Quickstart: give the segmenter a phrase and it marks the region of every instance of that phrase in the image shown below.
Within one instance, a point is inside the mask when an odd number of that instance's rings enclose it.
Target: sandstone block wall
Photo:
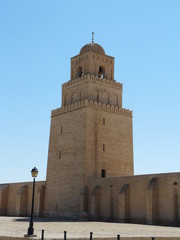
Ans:
[[[85,138],[86,116],[86,112],[85,108],[80,108],[75,111],[71,110],[58,115],[52,116],[48,158],[47,175],[46,189],[45,200],[45,214],[49,216],[57,216],[77,218],[78,217],[79,207],[80,189],[82,189],[84,185],[84,181],[85,175],[84,169],[85,161],[84,163],[85,155]]]
[[[32,199],[32,182],[26,182],[22,183],[0,184],[0,215],[6,216],[30,216],[31,211]],[[44,196],[45,182],[41,181],[42,182],[36,182],[35,192],[34,213],[35,216],[43,216],[44,206]]]
[[[110,111],[107,109],[101,109],[95,106],[87,107],[86,136],[86,174],[85,172],[86,177],[101,177],[102,173],[102,170],[105,170],[105,177],[127,176],[131,176],[134,174],[133,159],[133,149],[132,126],[132,117],[117,113],[117,112]],[[92,172],[89,171],[94,168]]]
[[[124,112],[121,107],[116,110],[108,105],[87,100],[75,104],[69,105],[65,108],[57,109],[52,112],[51,127],[49,146],[47,173],[46,191],[45,198],[45,214],[49,216],[57,216],[78,218],[80,209],[80,193],[83,188],[85,180],[88,177],[96,178],[101,176],[104,170],[106,176],[116,176],[133,175],[133,153],[132,130],[132,116],[130,111]]]
[[[86,193],[82,194],[81,197],[83,199],[85,195],[89,197],[88,202],[88,207],[86,206],[88,217],[95,220],[112,221],[152,224],[169,225],[180,226],[180,173],[171,173],[167,174],[163,174],[145,175],[125,177],[115,178],[117,177],[109,178],[86,179]],[[81,212],[84,208],[83,201],[81,201]]]

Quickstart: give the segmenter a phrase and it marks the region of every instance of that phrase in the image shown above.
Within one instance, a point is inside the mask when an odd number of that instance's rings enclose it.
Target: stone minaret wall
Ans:
[[[88,74],[93,75],[99,77],[99,68],[100,66],[103,67],[104,71],[104,77],[111,80],[114,80],[114,57],[108,56],[103,54],[91,52],[86,52],[88,53],[80,54],[72,58],[71,59],[71,80],[72,80],[78,77],[79,73],[79,71],[78,71],[81,66],[82,70],[82,74],[86,75]]]
[[[45,199],[45,215],[77,218],[80,210],[80,193],[86,183],[86,179],[90,177],[92,178],[130,176],[134,175],[133,164],[132,118],[132,112],[122,108],[122,85],[114,80],[114,58],[101,54],[95,53],[90,51],[79,55],[71,59],[71,80],[62,86],[62,107],[52,111],[48,159],[46,188]],[[79,70],[79,66],[83,68]]]
[[[85,100],[86,99],[103,104],[107,104],[115,106],[122,108],[122,84],[115,81],[116,80],[111,80],[104,78],[99,77],[92,75],[88,74],[86,75],[85,75],[63,84],[62,89],[62,107],[80,102]]]

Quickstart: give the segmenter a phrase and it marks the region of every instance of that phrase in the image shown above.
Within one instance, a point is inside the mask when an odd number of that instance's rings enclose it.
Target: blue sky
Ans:
[[[70,58],[78,54],[81,47],[91,41],[91,32],[95,31],[95,41],[102,46],[107,54],[115,57],[115,79],[123,84],[123,108],[133,109],[134,158],[135,174],[167,172],[180,172],[180,96],[179,92],[180,84],[180,0],[113,0],[109,1],[95,0],[79,1],[69,0],[65,1],[27,0],[0,0],[0,167],[0,183],[13,182],[31,181],[30,171],[35,165],[39,171],[38,180],[45,180],[46,173],[51,110],[61,106],[61,84],[70,79]]]

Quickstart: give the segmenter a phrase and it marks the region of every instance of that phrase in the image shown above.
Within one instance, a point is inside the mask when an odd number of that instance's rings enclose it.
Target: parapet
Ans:
[[[93,75],[87,74],[82,76],[69,81],[63,84],[62,85],[62,89],[67,88],[70,86],[80,83],[82,83],[84,81],[91,81],[95,83],[96,82],[100,82],[104,84],[111,85],[111,86],[122,90],[122,84],[118,82],[115,81],[117,80],[111,80],[104,78],[98,77]]]
[[[86,99],[84,100],[86,101],[78,101],[78,102],[67,105],[64,107],[58,108],[54,110],[51,111],[51,115],[52,117],[60,114],[78,109],[85,107],[89,107],[101,110],[103,110],[111,112],[115,112],[115,113],[127,116],[132,117],[132,111],[128,109],[120,108],[120,107],[107,104],[103,103],[98,103],[98,102]]]

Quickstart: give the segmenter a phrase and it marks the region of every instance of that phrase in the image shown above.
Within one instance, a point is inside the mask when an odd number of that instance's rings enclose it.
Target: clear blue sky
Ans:
[[[0,0],[0,183],[26,181],[31,181],[30,171],[35,165],[39,171],[38,180],[45,180],[46,173],[51,110],[61,106],[61,84],[69,80],[70,76],[70,58],[78,54],[81,47],[91,41],[91,32],[95,31],[95,41],[102,46],[107,54],[115,57],[115,79],[123,83],[123,108],[133,109],[134,156],[135,174],[166,172],[180,172],[180,41],[180,0],[113,0],[109,1],[95,0],[78,1],[15,0]]]

